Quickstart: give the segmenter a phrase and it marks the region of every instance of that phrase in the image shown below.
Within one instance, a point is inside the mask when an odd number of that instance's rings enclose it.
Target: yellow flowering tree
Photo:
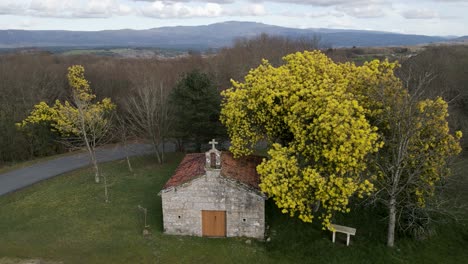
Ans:
[[[304,222],[312,222],[319,204],[324,208],[319,216],[325,228],[330,226],[330,220],[334,212],[349,212],[349,198],[355,195],[360,197],[373,191],[373,197],[388,209],[387,244],[393,247],[396,227],[403,229],[417,222],[418,214],[422,214],[426,220],[428,215],[427,201],[436,196],[436,188],[449,176],[448,161],[461,151],[459,143],[461,132],[450,133],[447,121],[448,113],[447,103],[441,98],[430,100],[418,100],[417,96],[411,95],[394,74],[397,63],[375,60],[358,67],[350,63],[336,64],[318,51],[293,54],[285,57],[285,65],[275,68],[266,61],[247,75],[244,83],[233,82],[233,87],[225,92],[221,120],[227,126],[232,145],[231,150],[236,156],[251,154],[257,141],[266,140],[270,145],[269,156],[256,168],[261,176],[261,189],[273,199],[282,211],[293,216],[298,215]]]
[[[96,156],[95,149],[103,138],[107,135],[111,122],[110,118],[115,106],[108,97],[99,102],[94,102],[96,97],[92,92],[89,83],[84,76],[84,67],[79,65],[75,65],[68,68],[68,82],[72,89],[72,99],[63,103],[58,100],[50,106],[45,102],[41,102],[35,106],[28,117],[24,119],[21,123],[17,124],[20,128],[32,124],[46,123],[50,125],[52,131],[56,132],[64,138],[64,142],[76,145],[84,145],[89,153],[90,159],[94,169],[96,183],[100,183],[100,174]],[[106,201],[107,199],[107,190],[106,192]]]
[[[459,130],[455,135],[450,134],[447,118],[448,114],[448,104],[440,97],[430,100],[419,100],[416,95],[411,95],[398,79],[394,76],[393,71],[397,64],[375,61],[364,64],[370,72],[381,72],[377,75],[368,75],[366,71],[361,71],[361,77],[357,79],[359,89],[355,93],[361,94],[363,104],[370,110],[369,115],[372,124],[378,127],[384,146],[379,152],[372,155],[370,168],[378,177],[374,183],[378,191],[374,195],[374,199],[388,208],[387,246],[394,246],[396,228],[402,231],[411,229],[418,230],[424,226],[430,218],[427,202],[436,196],[436,189],[449,176],[448,161],[461,151],[459,142],[462,135]]]
[[[376,128],[369,123],[367,116],[371,113],[362,102],[364,97],[355,91],[362,90],[362,82],[358,79],[363,71],[372,76],[380,74],[369,69],[356,67],[352,64],[336,64],[319,51],[289,54],[283,66],[273,67],[266,60],[257,68],[250,71],[243,83],[232,81],[233,87],[225,91],[221,114],[221,121],[227,128],[232,144],[230,149],[236,157],[252,153],[257,142],[265,139],[269,144],[268,157],[256,168],[261,176],[260,188],[271,198],[284,213],[299,217],[303,222],[312,222],[315,216],[321,219],[324,228],[330,228],[330,220],[335,212],[349,212],[350,197],[368,195],[373,191],[374,187],[365,173],[369,154],[377,152],[383,145]],[[316,211],[320,206],[322,211],[317,215]]]

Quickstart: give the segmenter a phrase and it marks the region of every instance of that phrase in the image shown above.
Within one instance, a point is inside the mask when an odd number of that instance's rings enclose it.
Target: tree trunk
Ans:
[[[396,219],[396,200],[393,196],[390,200],[389,207],[389,216],[388,229],[387,242],[387,246],[392,247],[394,246],[395,235]]]
[[[165,139],[163,139],[162,142],[162,148],[161,159],[163,163],[165,160]]]
[[[162,164],[162,161],[159,149],[159,145],[156,140],[155,135],[152,135],[151,141],[152,139],[152,144],[154,151],[156,155],[157,160],[159,164]]]
[[[158,163],[161,164],[162,162],[161,157],[159,151],[159,146],[155,143],[153,141],[153,148],[155,152]]]
[[[121,135],[121,139],[123,146],[128,167],[130,172],[133,172],[133,170],[130,159],[129,154],[127,142],[127,129],[122,120],[121,127],[122,132]]]
[[[95,182],[98,183],[100,182],[100,178],[98,165],[94,148],[93,149],[86,138],[85,140],[86,146],[89,154],[90,156],[91,162],[94,169],[95,175]]]
[[[97,161],[95,154],[96,153],[92,153],[91,155],[91,159],[93,164],[95,175],[95,181],[96,183],[100,183],[100,176],[99,169]]]
[[[95,174],[95,182],[98,183],[100,182],[99,171],[98,165],[97,162],[95,150],[95,144],[91,145],[88,138],[84,121],[84,115],[83,111],[79,106],[78,108],[79,112],[81,121],[81,129],[83,134],[82,136],[90,156],[91,162],[94,168]]]
[[[184,144],[184,140],[182,139],[176,139],[176,144],[178,153],[179,152],[185,152]]]
[[[127,164],[130,172],[133,172],[133,170],[130,159],[127,153],[126,158]]]
[[[109,202],[108,187],[107,183],[107,179],[105,175],[106,174],[103,174],[104,184],[105,198],[105,202],[107,203]]]

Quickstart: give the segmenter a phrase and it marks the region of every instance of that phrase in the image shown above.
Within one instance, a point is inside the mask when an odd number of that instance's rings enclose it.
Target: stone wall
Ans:
[[[219,177],[220,170],[212,169],[207,171],[206,175],[200,177],[180,186],[161,191],[164,227],[165,234],[173,234],[202,236],[202,210],[213,210],[226,211],[226,233],[228,237],[251,237],[260,239],[264,239],[265,225],[265,210],[264,206],[265,202],[264,196],[256,190],[252,190],[236,181],[220,176]]]

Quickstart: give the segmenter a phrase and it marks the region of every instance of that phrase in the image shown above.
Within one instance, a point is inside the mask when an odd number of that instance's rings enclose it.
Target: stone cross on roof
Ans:
[[[206,168],[211,168],[220,169],[221,165],[221,153],[220,151],[216,149],[215,145],[219,143],[214,140],[216,139],[211,139],[213,140],[208,143],[212,145],[212,149],[211,149],[205,153],[206,159]],[[211,155],[214,154],[214,158],[215,158],[214,164],[212,163],[212,159]]]
[[[216,150],[215,144],[216,145],[219,143],[214,140],[216,139],[211,139],[213,140],[208,143],[212,145],[212,150]]]

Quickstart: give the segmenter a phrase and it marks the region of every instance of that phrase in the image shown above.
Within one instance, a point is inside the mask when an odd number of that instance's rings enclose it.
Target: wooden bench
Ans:
[[[332,240],[333,243],[335,243],[335,233],[338,232],[347,234],[347,241],[346,245],[349,246],[350,239],[350,235],[352,235],[354,236],[356,232],[356,229],[354,228],[344,226],[333,224],[331,224],[331,227],[336,231],[333,231]]]

